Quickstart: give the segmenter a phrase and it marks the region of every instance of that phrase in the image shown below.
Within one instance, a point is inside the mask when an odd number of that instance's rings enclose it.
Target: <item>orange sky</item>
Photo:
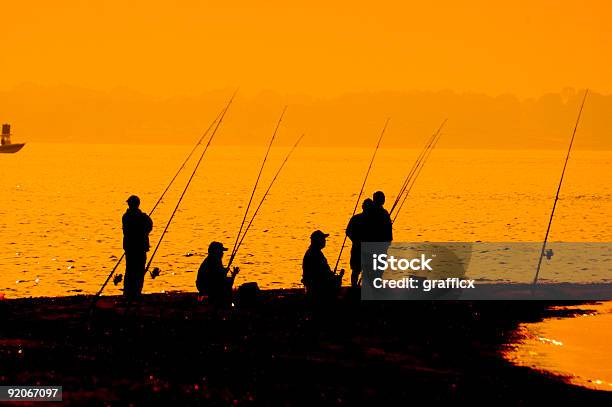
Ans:
[[[208,1],[181,0],[166,2],[148,0],[112,1],[58,0],[54,1],[4,2],[0,7],[2,26],[0,65],[0,89],[7,89],[26,82],[44,85],[68,84],[103,90],[125,87],[159,96],[196,93],[213,88],[238,85],[246,92],[268,89],[284,92],[301,92],[317,95],[332,95],[347,91],[392,89],[397,90],[468,90],[495,94],[510,92],[522,96],[533,96],[571,86],[612,93],[612,77],[609,73],[612,57],[610,52],[612,4],[604,0],[558,1],[451,1],[419,2],[381,0],[376,2],[356,0],[321,1],[240,0]]]

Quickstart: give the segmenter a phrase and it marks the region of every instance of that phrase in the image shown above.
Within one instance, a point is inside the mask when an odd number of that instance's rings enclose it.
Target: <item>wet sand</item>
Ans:
[[[302,405],[374,403],[408,404],[412,402],[474,402],[492,404],[594,402],[611,402],[612,394],[567,384],[562,378],[513,365],[500,355],[515,338],[517,328],[521,322],[534,322],[550,316],[572,315],[581,311],[548,307],[563,304],[540,301],[524,302],[361,302],[348,290],[337,304],[316,307],[305,301],[300,290],[263,291],[259,305],[219,311],[197,301],[193,293],[148,295],[126,314],[125,302],[119,297],[102,297],[91,317],[88,312],[91,296],[0,300],[2,321],[0,340],[0,380],[3,384],[40,385],[63,385],[64,401],[74,405],[99,404],[122,405],[132,402],[136,405],[205,403],[213,405]]]

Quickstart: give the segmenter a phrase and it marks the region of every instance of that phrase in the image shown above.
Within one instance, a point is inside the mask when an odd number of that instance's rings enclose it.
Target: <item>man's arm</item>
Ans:
[[[302,263],[302,282],[303,284],[308,285],[312,283],[312,267],[313,269],[312,261],[311,257],[308,252],[304,255]]]
[[[320,265],[321,269],[324,273],[333,274],[334,274],[325,256],[321,253]]]
[[[352,241],[353,241],[354,233],[354,225],[355,221],[353,220],[356,218],[352,217],[349,222],[346,228],[346,236]]]
[[[147,233],[150,233],[152,230],[153,224],[152,220],[149,216],[145,214],[146,217],[145,222],[146,224],[145,229]]]
[[[385,211],[386,216],[385,217],[385,241],[389,242],[393,241],[393,229],[391,217],[387,211]]]

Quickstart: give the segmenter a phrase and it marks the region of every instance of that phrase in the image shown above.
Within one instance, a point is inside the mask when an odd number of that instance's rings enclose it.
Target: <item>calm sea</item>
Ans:
[[[191,147],[173,146],[29,144],[17,154],[0,154],[1,181],[0,186],[0,290],[7,298],[95,293],[121,253],[121,218],[129,194],[140,195],[144,211],[150,210]],[[545,231],[564,156],[563,151],[541,151],[441,150],[434,150],[395,225],[395,241],[540,242]],[[330,263],[334,263],[372,151],[367,149],[298,148],[278,179],[247,236],[235,262],[242,270],[236,282],[257,281],[262,288],[299,287],[302,258],[312,231],[319,229],[331,234],[326,251]],[[212,239],[232,246],[264,152],[263,148],[212,147],[208,152],[154,260],[163,273],[156,280],[146,279],[145,292],[177,290],[194,291],[195,273]],[[612,152],[575,151],[572,155],[550,237],[550,241],[581,242],[612,242]],[[392,202],[408,170],[418,154],[418,150],[380,150],[365,190],[368,196],[380,188]],[[153,216],[155,227],[150,239],[156,243],[191,171],[189,165]],[[255,202],[257,202],[289,147],[273,148]],[[513,276],[507,272],[490,278],[511,281]],[[105,294],[120,294],[119,288],[110,284]],[[348,249],[340,264],[348,269]],[[599,279],[585,273],[583,282]],[[560,281],[570,276],[556,276]]]

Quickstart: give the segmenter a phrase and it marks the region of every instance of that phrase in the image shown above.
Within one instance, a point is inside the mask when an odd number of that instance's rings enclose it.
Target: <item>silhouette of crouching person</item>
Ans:
[[[326,245],[326,238],[330,235],[317,230],[310,235],[311,243],[304,256],[302,265],[303,273],[302,282],[304,285],[307,293],[313,300],[328,300],[336,297],[342,284],[343,270],[337,275],[332,271],[322,250]]]
[[[208,250],[208,255],[202,263],[198,271],[196,282],[196,286],[198,291],[201,296],[208,296],[209,303],[219,306],[226,306],[231,305],[232,295],[232,290],[235,277],[239,272],[239,267],[234,267],[230,276],[228,276],[229,269],[223,266],[222,260],[224,253],[227,249],[219,242],[214,241],[210,243]]]
[[[130,300],[132,300],[141,295],[143,287],[145,274],[146,254],[149,249],[149,233],[151,232],[153,225],[151,218],[139,209],[140,201],[137,195],[132,195],[127,200],[128,208],[122,218],[123,238],[123,245],[126,261],[126,267],[124,281],[124,296]]]

